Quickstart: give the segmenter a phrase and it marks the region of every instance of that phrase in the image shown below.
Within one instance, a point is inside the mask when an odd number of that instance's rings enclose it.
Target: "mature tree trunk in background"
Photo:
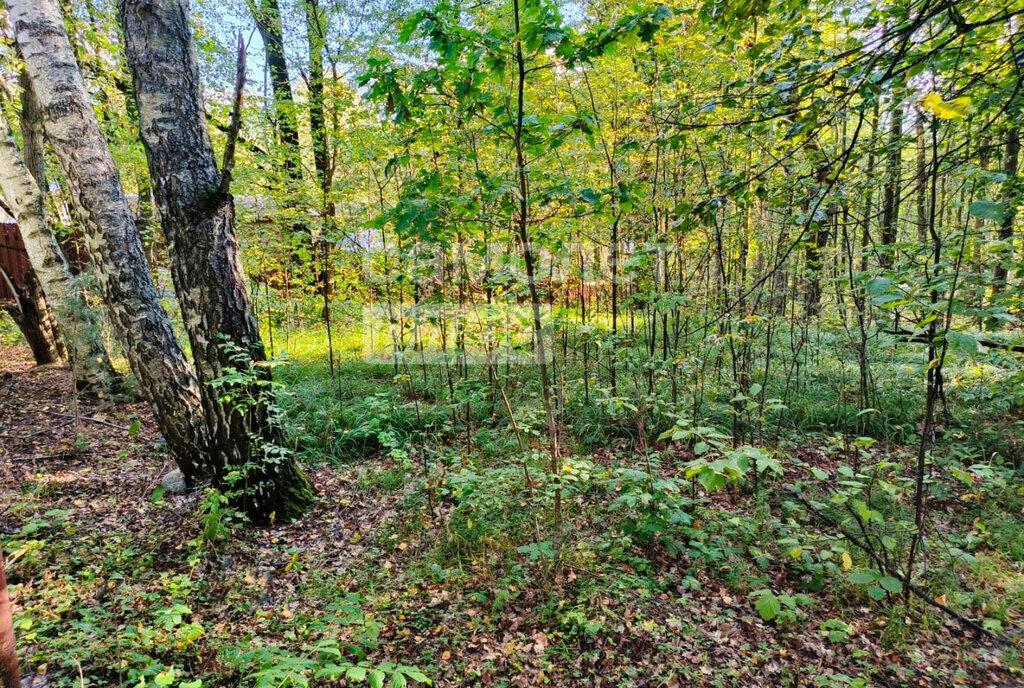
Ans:
[[[17,657],[12,612],[5,570],[4,555],[0,548],[0,684],[4,688],[21,688],[19,663]]]
[[[43,115],[46,132],[71,191],[71,196],[81,219],[97,280],[117,336],[146,397],[151,401],[159,428],[188,481],[201,476],[205,443],[198,383],[173,330],[151,276],[142,245],[109,148],[102,133],[69,42],[59,8],[50,0],[8,0],[7,4],[16,38]]]
[[[808,275],[805,296],[805,311],[808,316],[814,317],[819,315],[821,311],[821,273],[823,265],[822,254],[826,247],[830,236],[829,225],[833,220],[833,212],[830,211],[826,219],[816,223],[805,249],[806,267]]]
[[[915,134],[917,149],[916,174],[916,221],[918,229],[918,240],[921,247],[925,246],[929,239],[928,232],[929,225],[927,213],[927,185],[928,185],[926,144],[923,119],[919,114],[915,127]]]
[[[320,193],[321,213],[326,223],[334,220],[334,205],[332,195],[333,172],[328,151],[328,134],[325,114],[324,91],[324,72],[323,53],[325,45],[326,20],[317,0],[303,0],[306,16],[309,59],[309,115],[315,173]],[[321,295],[324,299],[323,318],[330,327],[329,303],[331,294],[329,243],[322,238],[314,247],[314,254],[320,262],[317,278]]]
[[[903,102],[895,89],[891,95],[892,100],[890,112],[889,135],[886,151],[886,179],[883,191],[882,210],[880,233],[880,263],[885,269],[892,266],[898,226],[901,184],[902,134],[903,120]]]
[[[78,390],[100,395],[121,386],[111,364],[102,340],[98,316],[86,303],[82,291],[75,282],[58,242],[46,219],[42,194],[24,162],[5,120],[0,119],[0,188],[15,214],[29,260],[47,298],[56,313],[59,329]]]
[[[317,179],[325,204],[329,203],[332,178],[328,149],[328,134],[326,125],[324,95],[324,71],[323,54],[325,43],[325,18],[317,0],[305,0],[304,4],[306,12],[309,59],[309,113],[314,163]]]
[[[0,279],[7,283],[14,293],[15,301],[4,309],[16,324],[29,346],[36,365],[46,365],[62,361],[65,354],[56,327],[55,319],[51,313],[42,288],[34,272],[30,270],[26,277],[24,285],[16,285],[6,273],[0,274]]]
[[[1001,222],[998,234],[999,239],[1007,244],[1003,249],[1007,255],[996,264],[993,276],[993,293],[999,293],[1004,289],[1007,283],[1008,273],[1007,263],[1013,263],[1014,253],[1012,244],[1016,205],[1019,201],[1017,194],[1017,183],[1016,176],[1019,163],[1020,141],[1019,129],[1016,125],[1012,124],[1007,127],[1004,140],[1004,167],[1003,171],[1006,176],[1003,194],[1004,198],[1005,214]]]
[[[262,342],[252,310],[235,231],[235,213],[232,197],[217,166],[205,121],[198,66],[187,0],[120,0],[118,4],[128,62],[132,72],[141,120],[141,135],[146,151],[155,197],[172,259],[172,271],[200,380],[208,431],[209,446],[215,460],[214,479],[222,484],[232,472],[241,472],[246,488],[239,496],[240,505],[255,519],[266,520],[273,514],[285,519],[301,514],[312,498],[312,487],[289,454],[271,454],[270,448],[283,446],[282,430],[272,419],[274,401],[268,369],[258,364],[266,359]],[[247,400],[246,406],[222,401],[223,391],[210,384],[240,364],[224,346],[225,340],[244,351],[260,381],[230,392]]]
[[[821,275],[823,264],[822,255],[829,242],[831,225],[838,210],[834,207],[829,207],[824,220],[818,221],[809,220],[812,227],[810,238],[805,245],[805,254],[807,281],[805,295],[805,311],[808,316],[815,317],[819,315],[821,310]],[[816,172],[813,196],[804,200],[804,214],[820,212],[820,201],[816,200],[826,185],[830,168],[827,162],[821,162]],[[819,147],[815,141],[812,149],[819,151]]]
[[[286,169],[293,180],[301,178],[301,167],[299,157],[299,140],[296,109],[292,92],[283,43],[281,18],[278,0],[249,0],[249,6],[265,47],[266,61],[271,80],[275,119],[280,141],[284,149]]]

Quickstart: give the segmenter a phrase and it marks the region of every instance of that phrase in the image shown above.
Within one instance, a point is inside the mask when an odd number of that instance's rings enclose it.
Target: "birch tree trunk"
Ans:
[[[14,212],[30,262],[50,305],[56,313],[59,331],[63,340],[77,388],[81,391],[99,395],[119,387],[119,380],[111,364],[101,337],[98,316],[85,301],[81,290],[75,282],[58,242],[46,219],[42,194],[24,162],[5,120],[0,117],[0,189]]]
[[[7,5],[16,39],[42,113],[46,132],[71,191],[71,197],[81,219],[90,256],[116,334],[147,399],[152,403],[159,427],[187,480],[193,481],[202,474],[205,443],[198,383],[177,339],[149,271],[142,245],[111,153],[101,131],[72,50],[59,9],[53,0],[8,0]]]
[[[228,485],[240,474],[243,488],[238,494],[239,505],[253,518],[264,521],[274,514],[283,519],[300,515],[312,497],[312,487],[284,446],[283,433],[274,418],[275,411],[269,369],[258,364],[265,360],[264,348],[251,305],[235,230],[235,211],[232,197],[217,166],[204,115],[201,86],[187,0],[119,0],[118,9],[125,40],[126,55],[133,77],[141,124],[141,136],[146,152],[154,194],[172,261],[171,268],[200,381],[215,483]],[[230,394],[244,403],[222,401],[225,392],[212,384],[240,363],[225,346],[226,341],[245,353],[241,363],[248,366],[253,381],[232,386]]]
[[[3,307],[16,324],[29,346],[36,365],[46,365],[63,360],[66,353],[61,344],[54,320],[40,284],[34,272],[30,269],[23,285],[15,284],[9,275],[0,268],[0,280],[7,284],[14,295],[14,300]]]
[[[45,173],[44,142],[44,132],[39,105],[26,72],[23,69],[19,76],[19,84],[22,88],[21,99],[20,124],[22,139],[23,161],[37,186],[44,200],[48,189]]]

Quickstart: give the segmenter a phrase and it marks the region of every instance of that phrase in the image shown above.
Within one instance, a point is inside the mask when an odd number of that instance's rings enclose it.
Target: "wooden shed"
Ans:
[[[12,287],[24,288],[30,270],[28,258],[17,223],[12,222],[0,222],[0,271],[0,303],[11,303],[17,299]]]

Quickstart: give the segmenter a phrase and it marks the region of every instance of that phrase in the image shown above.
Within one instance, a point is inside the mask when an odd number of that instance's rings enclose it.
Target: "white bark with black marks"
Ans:
[[[0,189],[15,214],[29,260],[46,296],[48,304],[55,310],[59,328],[68,356],[69,363],[79,390],[100,395],[118,386],[117,376],[112,367],[102,340],[97,314],[86,303],[80,288],[75,282],[58,242],[46,219],[42,194],[25,164],[5,120],[0,117]]]
[[[283,444],[282,432],[270,420],[273,395],[269,385],[259,384],[232,393],[252,400],[243,410],[221,399],[223,391],[211,385],[234,364],[224,346],[226,340],[247,353],[251,365],[265,360],[263,345],[251,305],[236,234],[234,200],[224,185],[208,133],[203,107],[200,77],[186,0],[120,0],[118,6],[140,118],[141,136],[145,148],[155,198],[168,244],[172,272],[201,385],[215,485],[238,469],[245,475],[246,493],[239,496],[239,504],[253,519],[265,520],[273,513],[282,518],[299,515],[312,495],[309,484],[290,456],[263,461],[262,447]],[[257,365],[252,369],[256,377],[269,382],[269,370]]]
[[[175,335],[151,275],[139,235],[112,156],[93,109],[64,26],[62,15],[54,0],[9,0],[7,5],[17,42],[42,113],[46,133],[71,191],[71,196],[81,219],[92,264],[116,334],[146,397],[152,402],[158,426],[186,476],[193,479],[200,475],[206,449],[198,382]]]

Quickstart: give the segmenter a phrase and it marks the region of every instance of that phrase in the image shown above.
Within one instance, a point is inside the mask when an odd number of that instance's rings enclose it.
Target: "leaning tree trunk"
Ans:
[[[5,688],[20,688],[20,669],[17,656],[13,623],[13,617],[6,578],[3,552],[0,548],[0,687]]]
[[[171,267],[200,381],[211,452],[215,455],[214,480],[223,484],[233,475],[241,475],[244,488],[238,491],[238,502],[253,519],[266,520],[274,513],[282,519],[300,515],[312,497],[311,486],[290,455],[278,450],[285,441],[275,415],[269,369],[258,364],[265,360],[263,345],[251,305],[235,230],[235,210],[225,177],[218,169],[205,120],[198,67],[187,0],[119,0],[118,7],[141,120],[141,135],[172,263]],[[230,390],[232,397],[246,399],[244,404],[226,401],[214,382],[240,363],[225,343],[243,352],[253,380]]]
[[[97,314],[86,303],[80,288],[76,285],[58,242],[46,219],[42,194],[24,162],[5,120],[0,117],[0,188],[15,214],[29,260],[47,298],[47,302],[53,307],[77,387],[81,391],[101,395],[120,386],[118,378],[111,364],[102,340]]]
[[[151,276],[137,229],[109,148],[103,136],[66,33],[61,12],[52,0],[8,0],[7,4],[15,36],[43,115],[47,136],[71,190],[71,196],[83,222],[87,246],[113,327],[146,397],[151,401],[159,428],[187,479],[193,481],[202,475],[205,443],[198,383],[174,331]]]
[[[0,267],[0,279],[8,285],[9,290],[13,292],[14,300],[3,307],[15,323],[29,346],[36,365],[47,365],[63,360],[65,352],[61,344],[55,323],[41,286],[34,272],[30,269],[23,284],[15,284],[11,277]]]

